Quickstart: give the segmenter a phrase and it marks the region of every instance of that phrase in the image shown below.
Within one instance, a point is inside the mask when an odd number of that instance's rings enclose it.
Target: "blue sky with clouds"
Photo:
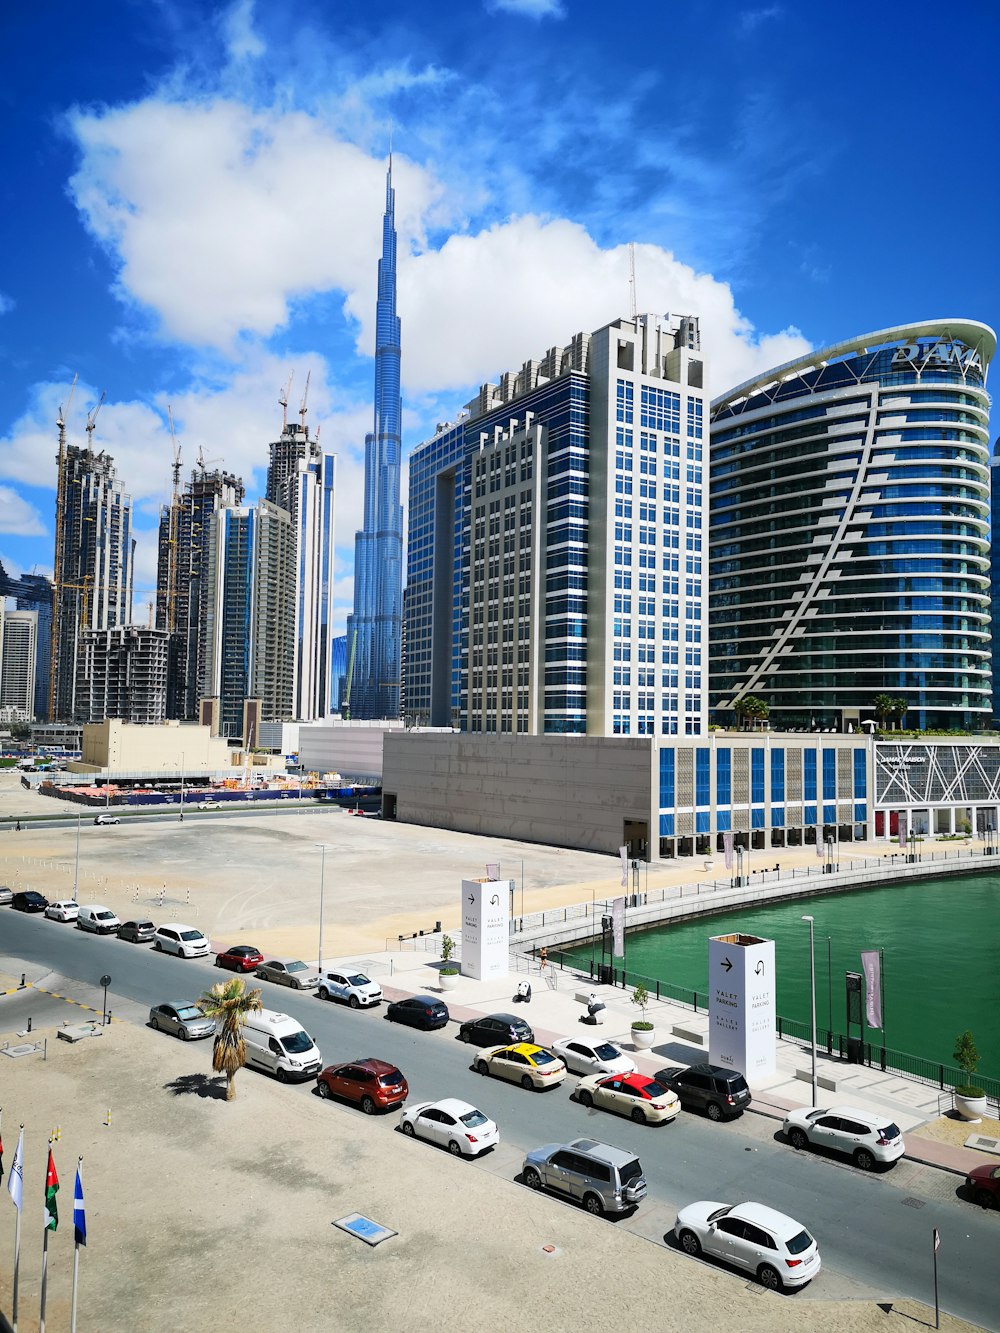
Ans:
[[[292,410],[311,372],[308,421],[338,458],[338,622],[351,605],[353,536],[361,507],[363,436],[370,423],[375,282],[388,136],[392,127],[399,244],[406,447],[423,440],[487,379],[628,310],[628,242],[635,241],[639,309],[699,313],[716,392],[807,349],[905,321],[956,314],[997,324],[994,60],[1000,28],[996,4],[820,5],[703,0],[624,11],[592,0],[472,0],[446,5],[170,0],[15,3],[0,18],[8,62],[0,102],[6,193],[0,299],[0,556],[9,570],[51,571],[57,409],[77,373],[69,437],[82,442],[87,410],[107,391],[93,441],[112,454],[133,501],[137,539],[135,618],[142,619],[155,575],[155,519],[171,483],[167,403],[171,404],[186,473],[201,453],[244,475],[251,500],[263,484],[268,442],[280,427],[279,391],[293,370]]]

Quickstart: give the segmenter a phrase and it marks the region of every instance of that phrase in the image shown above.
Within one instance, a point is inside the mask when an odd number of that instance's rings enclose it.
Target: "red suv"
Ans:
[[[367,1114],[372,1114],[377,1110],[388,1110],[402,1104],[408,1096],[408,1086],[405,1078],[395,1065],[377,1059],[368,1058],[324,1068],[317,1077],[317,1091],[322,1098],[339,1097],[355,1103]]]

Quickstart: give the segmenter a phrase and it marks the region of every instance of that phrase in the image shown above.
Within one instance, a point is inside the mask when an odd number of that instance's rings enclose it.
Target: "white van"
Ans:
[[[100,934],[110,934],[116,932],[121,923],[117,916],[105,906],[97,904],[80,905],[76,921],[77,925],[80,929]]]
[[[248,1017],[243,1029],[247,1064],[273,1074],[280,1081],[306,1080],[318,1074],[322,1066],[322,1057],[312,1038],[297,1021],[286,1014],[265,1009]]]

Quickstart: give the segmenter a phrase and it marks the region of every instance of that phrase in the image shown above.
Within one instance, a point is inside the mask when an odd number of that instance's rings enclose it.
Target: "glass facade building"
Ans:
[[[771,723],[778,728],[841,729],[875,717],[873,702],[880,693],[906,703],[905,724],[920,728],[976,728],[991,718],[988,366],[997,342],[991,329],[973,321],[943,320],[895,327],[838,344],[753,378],[712,403],[710,519],[710,705],[722,721],[749,695],[769,703]]]

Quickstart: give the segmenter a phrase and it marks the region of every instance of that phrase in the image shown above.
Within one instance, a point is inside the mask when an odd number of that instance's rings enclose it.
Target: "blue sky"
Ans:
[[[291,411],[311,373],[307,420],[338,458],[338,623],[351,605],[353,534],[359,520],[364,432],[370,426],[375,285],[388,137],[392,127],[398,224],[406,448],[425,438],[490,378],[629,310],[627,243],[636,242],[638,308],[700,314],[716,392],[802,351],[902,322],[950,315],[998,323],[995,53],[1000,23],[995,5],[756,4],[714,0],[623,10],[591,0],[463,0],[462,4],[216,3],[200,0],[95,0],[90,4],[10,2],[0,22],[8,59],[0,99],[6,194],[0,300],[0,557],[8,569],[51,572],[57,408],[79,375],[68,423],[70,440],[83,442],[86,413],[106,390],[93,441],[112,455],[133,502],[137,540],[135,618],[142,620],[154,578],[156,513],[169,492],[171,453],[166,404],[171,403],[186,474],[199,455],[243,474],[251,500],[263,484],[268,444],[280,427],[279,391],[292,372]]]

